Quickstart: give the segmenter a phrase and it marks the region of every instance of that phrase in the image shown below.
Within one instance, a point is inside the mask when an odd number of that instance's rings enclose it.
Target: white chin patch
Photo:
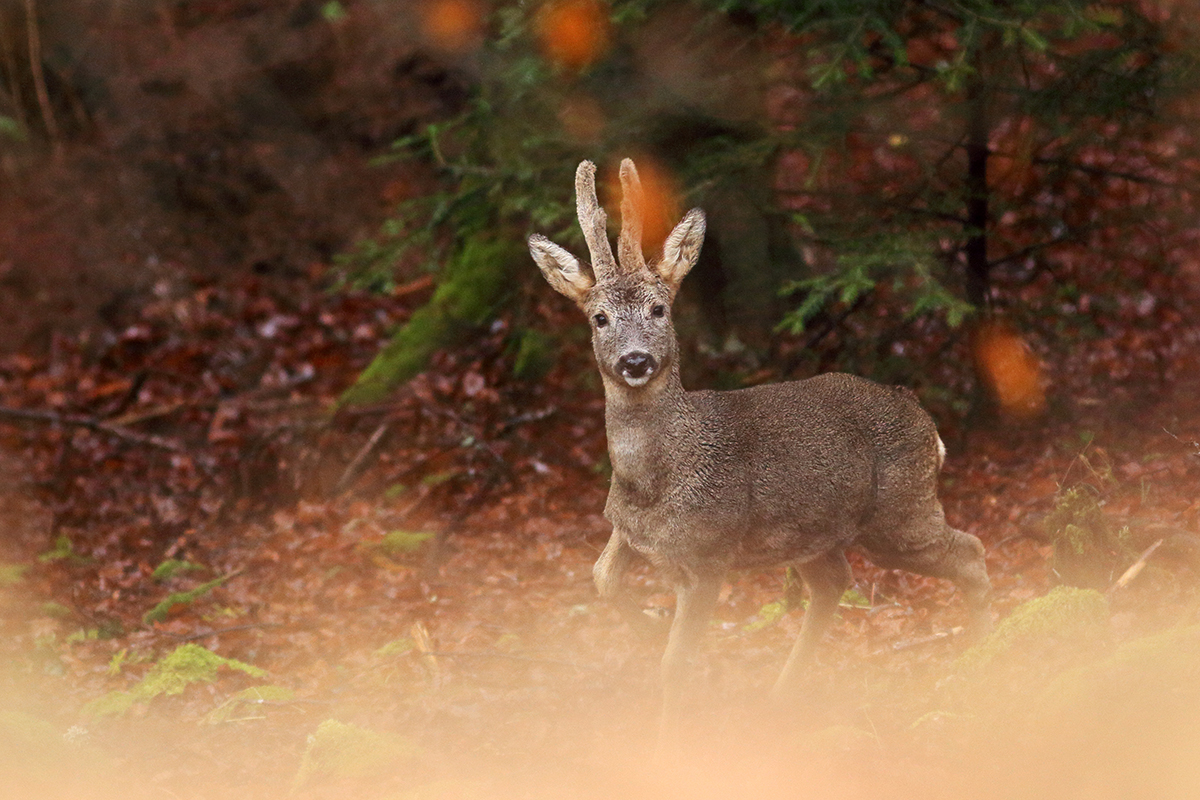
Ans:
[[[622,377],[629,387],[640,387],[648,383],[654,372],[650,372],[642,376],[635,378],[628,375],[622,375]]]

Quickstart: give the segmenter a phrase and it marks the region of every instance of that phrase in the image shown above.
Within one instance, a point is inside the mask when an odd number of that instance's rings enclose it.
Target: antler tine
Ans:
[[[644,201],[644,193],[635,165],[631,159],[626,158],[621,162],[620,177],[622,188],[622,199],[621,206],[622,226],[618,244],[618,251],[621,268],[628,272],[635,271],[645,266],[642,244]]]
[[[590,253],[593,271],[597,281],[615,274],[615,263],[606,228],[606,215],[598,202],[595,185],[595,166],[591,161],[585,160],[578,165],[576,176],[577,215]]]

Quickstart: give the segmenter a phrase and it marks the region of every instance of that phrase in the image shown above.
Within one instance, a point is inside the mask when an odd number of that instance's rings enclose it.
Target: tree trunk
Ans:
[[[982,311],[988,308],[990,283],[987,243],[989,216],[989,192],[987,174],[990,130],[987,109],[987,94],[981,73],[981,50],[977,50],[973,60],[975,71],[969,80],[967,91],[968,126],[966,148],[967,157],[965,242],[966,270],[966,297],[973,306]]]

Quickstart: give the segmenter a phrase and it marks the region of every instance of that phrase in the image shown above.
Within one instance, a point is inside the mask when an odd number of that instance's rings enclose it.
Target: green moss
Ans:
[[[1055,547],[1067,546],[1075,555],[1082,555],[1092,546],[1095,535],[1091,530],[1072,524],[1067,524],[1060,532],[1055,541]]]
[[[851,587],[845,591],[839,602],[839,607],[867,609],[871,608],[871,600],[855,587]]]
[[[113,691],[92,700],[83,706],[81,713],[86,716],[93,717],[120,716],[127,712],[132,707],[136,700],[135,696],[130,692],[122,691]]]
[[[376,656],[387,658],[399,656],[409,652],[414,648],[414,643],[412,639],[408,637],[404,637],[390,641],[375,651]]]
[[[226,581],[231,576],[223,576],[207,582],[190,590],[171,593],[143,616],[143,623],[148,624],[164,621],[176,605],[188,605]]]
[[[75,552],[70,538],[65,535],[60,535],[56,539],[52,549],[38,556],[38,560],[42,563],[50,563],[56,561],[64,561],[73,565],[82,565],[91,563],[92,559],[81,555]]]
[[[310,737],[292,786],[293,793],[319,780],[372,778],[381,774],[403,761],[413,758],[417,753],[417,747],[407,739],[396,734],[374,731],[330,719],[321,723]]]
[[[254,708],[265,703],[287,703],[295,699],[295,692],[287,687],[272,685],[264,685],[246,688],[234,694],[206,717],[206,721],[213,724],[263,718],[261,711],[255,712]]]
[[[777,601],[767,603],[762,606],[755,618],[742,628],[747,632],[757,631],[775,624],[787,613],[789,606],[787,600],[782,599]]]
[[[152,578],[156,581],[163,582],[178,574],[206,569],[201,565],[197,564],[185,560],[167,559],[155,568],[152,574]]]
[[[1052,682],[1045,692],[1043,707],[1047,709],[1089,705],[1104,697],[1123,697],[1132,702],[1152,686],[1154,693],[1179,696],[1182,691],[1194,696],[1200,692],[1200,626],[1194,625],[1170,630],[1124,643],[1106,658],[1063,673]]]
[[[1053,568],[1059,582],[1079,587],[1103,589],[1108,587],[1119,572],[1121,564],[1130,560],[1135,550],[1127,527],[1114,531],[1102,508],[1097,490],[1088,484],[1080,484],[1060,493],[1054,508],[1047,516],[1043,524],[1054,548]],[[1111,483],[1111,470],[1106,478],[1089,466],[1102,484]]]
[[[544,377],[554,364],[556,353],[556,341],[535,329],[524,329],[517,338],[514,346],[513,373],[519,380],[536,381]]]
[[[444,470],[428,474],[422,477],[421,482],[423,486],[432,488],[448,482],[458,477],[459,472],[455,470]]]
[[[1082,539],[1103,528],[1103,513],[1094,490],[1085,485],[1077,485],[1060,494],[1056,501],[1054,509],[1045,517],[1044,524],[1048,536],[1054,541],[1066,537],[1072,540],[1073,546]],[[1067,533],[1068,529],[1074,529],[1071,533]]]
[[[188,643],[181,646],[157,662],[132,692],[137,700],[147,701],[161,695],[176,695],[182,693],[191,683],[215,681],[220,668],[232,669],[243,672],[253,677],[266,677],[266,672],[262,669],[240,661],[220,656],[199,645]]]
[[[289,702],[295,699],[295,692],[290,688],[274,685],[263,685],[246,688],[237,693],[233,697],[246,702]]]
[[[111,692],[88,703],[84,708],[85,713],[92,716],[120,715],[129,710],[135,702],[146,703],[161,695],[179,695],[192,683],[215,681],[221,668],[243,672],[255,678],[266,677],[266,672],[260,668],[237,660],[220,656],[197,644],[189,643],[180,646],[154,664],[140,682],[127,692]],[[121,658],[115,661],[117,672],[125,659],[122,651]],[[110,663],[110,675],[114,666]]]
[[[379,402],[391,391],[425,369],[430,356],[438,349],[451,346],[462,339],[468,332],[486,322],[508,293],[512,265],[525,256],[519,240],[475,238],[467,241],[447,266],[439,286],[427,304],[413,313],[408,322],[397,330],[390,341],[339,400],[339,406]]]
[[[47,601],[40,604],[39,609],[44,616],[62,619],[69,618],[74,615],[70,608],[54,601]]]
[[[1046,595],[1029,601],[1020,606],[1001,622],[990,636],[961,655],[956,662],[956,668],[963,674],[976,673],[1046,640],[1105,639],[1109,614],[1108,601],[1097,591],[1058,585]]]
[[[24,572],[28,569],[27,565],[0,563],[0,589],[13,586],[20,582],[23,578]]]
[[[401,530],[395,530],[386,534],[378,546],[385,552],[390,555],[415,552],[420,549],[425,542],[432,538],[435,534],[428,532],[417,532]]]

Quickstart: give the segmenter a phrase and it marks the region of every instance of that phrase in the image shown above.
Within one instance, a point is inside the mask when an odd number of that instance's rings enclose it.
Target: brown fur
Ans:
[[[955,581],[965,593],[977,631],[991,625],[987,605],[989,586],[980,539],[948,526],[935,489],[944,449],[933,422],[910,391],[843,374],[825,374],[805,380],[724,392],[684,390],[679,379],[678,348],[669,308],[681,281],[698,257],[704,233],[704,213],[691,210],[668,238],[661,257],[647,265],[640,251],[640,185],[631,160],[620,166],[625,199],[619,264],[614,261],[595,194],[593,165],[584,161],[577,172],[578,209],[595,266],[593,270],[541,236],[530,237],[531,254],[552,286],[576,302],[592,322],[593,345],[606,395],[606,422],[613,476],[605,513],[615,529],[593,572],[600,595],[616,600],[632,621],[638,609],[620,590],[621,576],[637,552],[668,575],[677,590],[677,607],[663,664],[663,732],[671,736],[677,723],[680,687],[728,569],[792,565],[800,572],[811,598],[800,633],[774,691],[793,692],[852,577],[843,552],[853,544],[862,547],[877,564]]]

